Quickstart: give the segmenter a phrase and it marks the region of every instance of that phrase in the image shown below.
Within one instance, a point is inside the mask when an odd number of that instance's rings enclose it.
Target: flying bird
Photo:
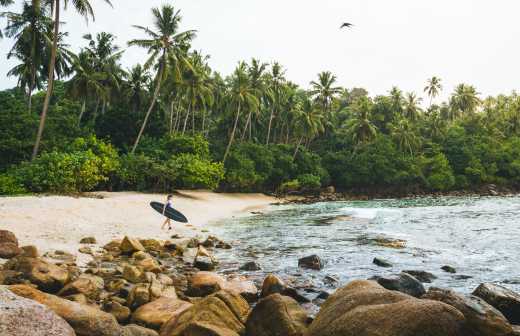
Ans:
[[[347,28],[352,28],[354,25],[350,23],[343,23],[340,28],[341,29],[346,27]]]

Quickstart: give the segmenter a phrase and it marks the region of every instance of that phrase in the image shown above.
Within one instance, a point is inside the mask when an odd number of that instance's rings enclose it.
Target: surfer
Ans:
[[[172,202],[173,194],[172,196],[171,194],[167,196],[167,199],[163,208],[163,211],[162,213],[164,216],[167,209],[168,208],[173,209],[173,200]],[[170,230],[172,229],[171,224],[171,219],[167,217],[166,217],[165,221],[164,221],[162,226],[161,229],[164,229],[167,224],[168,226],[168,230]]]

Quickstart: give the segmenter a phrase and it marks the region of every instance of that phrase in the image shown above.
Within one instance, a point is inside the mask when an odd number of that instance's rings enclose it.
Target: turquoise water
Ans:
[[[296,205],[274,206],[265,214],[228,220],[213,224],[212,231],[219,237],[235,243],[232,250],[219,252],[223,272],[233,272],[246,261],[257,261],[261,266],[263,271],[243,273],[259,280],[267,273],[274,273],[304,286],[327,287],[324,279],[328,274],[339,279],[338,286],[354,279],[365,279],[375,275],[398,273],[402,270],[419,270],[431,272],[438,277],[431,285],[452,288],[462,292],[470,292],[482,282],[497,282],[520,292],[520,197],[446,197],[397,200],[385,200],[321,203],[309,205]],[[316,253],[325,261],[325,268],[319,272],[297,269],[297,258]],[[388,269],[371,264],[374,257],[384,258],[394,265]],[[439,269],[446,264],[456,268],[457,274],[447,273]],[[381,245],[386,242],[396,242],[398,249]]]

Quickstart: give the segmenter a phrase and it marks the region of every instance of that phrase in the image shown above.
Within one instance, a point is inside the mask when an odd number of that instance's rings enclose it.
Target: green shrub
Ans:
[[[279,188],[279,192],[283,193],[287,193],[299,191],[301,187],[300,184],[301,183],[297,180],[292,180],[281,184]]]
[[[23,186],[17,180],[17,179],[10,175],[6,174],[0,174],[0,195],[6,196],[7,195],[17,195],[27,193],[27,192]]]
[[[304,191],[316,191],[320,189],[321,187],[321,181],[320,177],[312,174],[305,174],[298,176],[297,181],[299,182],[301,190]]]
[[[437,191],[445,191],[451,189],[455,184],[455,178],[452,170],[446,157],[443,153],[438,153],[430,158],[425,159],[423,170],[423,173],[425,177],[427,186],[430,190]]]
[[[116,186],[120,190],[157,191],[164,191],[171,190],[173,187],[177,178],[176,170],[169,169],[164,165],[159,163],[153,159],[142,154],[126,154],[121,157],[120,166],[116,173],[115,182]]]
[[[169,170],[174,171],[176,175],[175,186],[178,188],[186,188],[190,189],[203,188],[213,190],[217,188],[224,175],[224,168],[222,163],[215,163],[193,154],[182,154],[169,160],[167,164]]]

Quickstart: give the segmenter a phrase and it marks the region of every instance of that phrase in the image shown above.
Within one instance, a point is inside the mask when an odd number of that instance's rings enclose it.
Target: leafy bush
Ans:
[[[300,184],[300,188],[304,191],[316,191],[320,189],[321,185],[321,181],[320,177],[312,174],[305,174],[298,176],[297,180]]]
[[[175,183],[175,187],[192,189],[199,188],[204,188],[213,190],[217,188],[224,175],[224,168],[222,163],[214,163],[197,155],[191,154],[181,154],[168,162],[168,168],[174,171],[177,176]]]
[[[115,181],[116,187],[120,190],[157,191],[167,191],[173,188],[178,175],[174,169],[169,169],[164,165],[160,164],[151,158],[142,154],[128,154],[122,156],[120,162],[120,166],[116,173]]]
[[[280,185],[279,190],[279,192],[284,193],[289,193],[299,191],[301,187],[300,184],[301,183],[297,180],[291,180]]]
[[[17,179],[10,175],[6,174],[0,174],[0,195],[17,195],[27,193],[27,192],[23,186],[17,180]]]
[[[426,159],[424,165],[423,170],[426,181],[427,186],[430,190],[437,191],[445,191],[451,189],[455,184],[455,178],[452,170],[446,157],[443,153],[439,153],[431,158]]]

